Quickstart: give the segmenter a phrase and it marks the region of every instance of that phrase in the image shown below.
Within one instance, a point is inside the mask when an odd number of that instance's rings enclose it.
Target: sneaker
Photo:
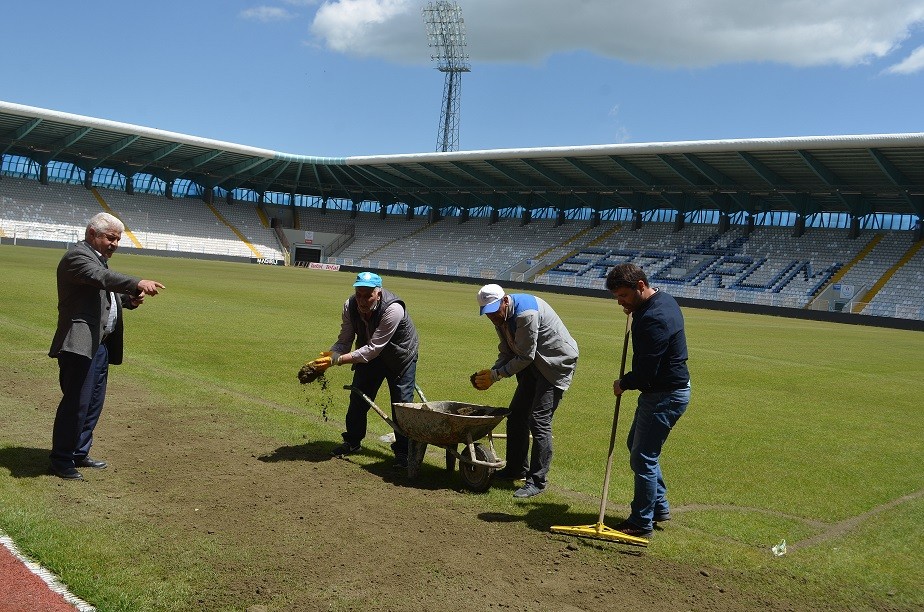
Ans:
[[[666,522],[671,520],[671,516],[669,512],[662,514],[655,514],[653,520],[656,523]]]
[[[527,484],[522,487],[516,490],[513,495],[516,498],[529,498],[540,494],[544,491],[538,488],[531,484]]]
[[[651,538],[653,531],[652,529],[643,529],[626,520],[621,523],[614,528],[615,530],[634,537],[649,539]]]
[[[394,462],[392,464],[392,469],[397,471],[398,470],[403,470],[408,468],[408,459],[406,455],[396,455]]]
[[[343,443],[333,448],[330,452],[331,456],[340,457],[351,454],[355,453],[361,449],[361,444],[352,444],[348,442],[344,441]]]

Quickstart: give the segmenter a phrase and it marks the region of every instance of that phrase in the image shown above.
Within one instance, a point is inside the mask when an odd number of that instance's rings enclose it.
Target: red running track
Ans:
[[[55,592],[37,575],[33,573],[15,556],[4,546],[0,544],[0,612],[33,612],[41,610],[43,612],[73,612],[78,609],[75,605],[68,603],[64,596]]]

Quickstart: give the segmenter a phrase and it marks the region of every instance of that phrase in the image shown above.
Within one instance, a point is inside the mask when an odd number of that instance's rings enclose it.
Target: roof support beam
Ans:
[[[895,185],[901,188],[900,195],[911,208],[915,211],[919,218],[924,217],[924,197],[910,195],[909,188],[913,186],[913,182],[908,179],[903,172],[894,165],[882,152],[877,149],[867,149],[879,167]]]
[[[100,150],[99,155],[95,158],[94,163],[95,167],[99,167],[106,159],[128,147],[141,137],[137,135],[133,135],[122,139],[112,144],[105,148]]]
[[[786,185],[781,176],[776,173],[749,153],[742,151],[736,153],[743,160],[758,174],[767,182],[770,188],[776,190]],[[794,209],[798,211],[801,203],[789,193],[784,192],[780,192],[780,195],[785,198]],[[747,211],[753,215],[757,211]]]
[[[77,142],[93,130],[89,127],[85,127],[77,130],[53,144],[47,153],[42,154],[42,158],[47,158],[41,163],[46,164],[51,160],[59,156],[63,151]]]
[[[598,171],[582,161],[576,158],[566,156],[565,160],[586,176],[601,186],[614,188],[611,194],[606,194],[602,193],[598,190],[595,191],[596,198],[590,208],[600,211],[604,209],[603,200],[604,196],[612,198],[616,204],[626,207],[630,207],[630,203],[615,189],[616,185],[616,181],[611,177]]]
[[[503,201],[508,203],[510,207],[520,207],[521,203],[507,193],[507,189],[499,186],[488,176],[479,170],[467,166],[460,162],[456,162],[452,165],[462,172],[468,175],[484,186],[486,190],[482,195],[486,200],[491,202],[490,206],[494,209],[505,208],[498,202]]]
[[[0,155],[6,154],[6,153],[15,143],[23,138],[41,124],[43,120],[39,118],[34,118],[16,129],[11,136],[11,141],[8,146],[4,148]]]
[[[731,211],[727,205],[729,199],[734,202],[741,211],[747,211],[747,203],[742,200],[737,191],[740,187],[730,178],[701,159],[697,156],[692,154],[684,154],[684,157],[693,165],[710,181],[723,192],[726,198],[712,198],[722,212],[730,213]]]
[[[448,199],[455,203],[461,209],[467,209],[471,207],[470,199],[474,198],[478,200],[478,196],[467,189],[460,187],[443,172],[436,171],[434,172],[447,183],[453,184],[454,186],[459,187],[458,193],[453,194],[444,188],[438,192],[445,194]],[[397,173],[402,175],[415,184],[419,186],[418,189],[427,189],[430,182],[426,176],[409,168],[389,163],[388,167]],[[428,168],[429,171],[435,171],[432,169]],[[462,196],[461,198],[452,196]],[[482,205],[487,202],[481,202]]]
[[[545,178],[561,188],[568,186],[571,181],[558,173],[544,167],[537,161],[524,158],[522,161]],[[590,207],[589,201],[585,199],[582,195],[573,191],[573,189],[566,193],[579,200],[583,207]],[[563,196],[566,192],[562,190],[556,193]],[[560,206],[555,208],[562,208]]]
[[[261,173],[277,163],[277,159],[270,159],[257,157],[244,162],[238,163],[219,174],[216,172],[215,186],[219,186],[228,191],[232,191],[253,180]]]
[[[629,162],[616,156],[607,156],[614,162],[634,178],[641,183],[643,188],[649,190],[657,190],[654,177],[649,173]],[[670,206],[671,204],[670,200],[660,195],[661,199]],[[633,210],[639,211],[643,209],[637,209],[633,207]],[[634,198],[634,201],[639,201],[638,198]]]
[[[857,214],[861,204],[860,198],[854,198],[848,199],[839,189],[847,183],[807,151],[801,150],[796,151],[818,177],[829,186],[833,187],[838,198],[851,212],[855,216],[863,216]]]
[[[130,163],[140,163],[139,167],[133,169],[134,171],[131,175],[144,171],[146,167],[155,163],[161,159],[170,155],[183,145],[179,143],[171,143],[146,155],[140,157],[135,160],[131,160]]]
[[[485,159],[484,162],[513,181],[529,191],[529,193],[534,193],[547,202],[548,205],[554,206],[554,204],[547,198],[543,192],[534,190],[527,177],[524,176],[513,170],[503,167],[499,161]],[[526,204],[521,203],[520,206],[527,207],[531,207],[528,199]],[[537,186],[544,190],[550,186]]]
[[[691,172],[666,155],[658,155],[659,159],[681,178],[689,183],[693,187],[703,188],[702,179],[709,179],[700,174]],[[685,197],[680,200],[682,208],[678,207],[676,198],[668,198],[682,215],[693,209],[694,200],[691,194],[683,194],[691,197]],[[715,192],[709,195],[710,200],[721,210],[721,207],[724,202]]]
[[[836,187],[844,185],[844,181],[822,163],[808,151],[798,150],[796,152],[816,175],[829,186]]]
[[[354,166],[355,169],[369,176],[377,182],[386,184],[399,189],[408,196],[420,201],[423,205],[438,209],[441,205],[435,205],[432,199],[425,199],[421,192],[427,191],[434,196],[439,195],[454,202],[453,200],[444,194],[432,191],[425,188],[425,186],[415,181],[411,181],[385,173],[377,169],[370,167]]]

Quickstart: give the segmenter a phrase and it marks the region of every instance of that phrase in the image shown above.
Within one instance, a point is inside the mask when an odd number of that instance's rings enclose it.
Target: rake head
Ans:
[[[649,540],[644,538],[629,535],[617,530],[608,527],[602,523],[597,523],[592,525],[574,526],[551,526],[551,532],[556,533],[609,541],[614,541],[635,546],[646,547],[649,545]]]

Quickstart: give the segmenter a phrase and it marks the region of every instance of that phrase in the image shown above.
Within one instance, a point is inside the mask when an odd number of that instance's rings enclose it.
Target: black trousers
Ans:
[[[509,407],[511,412],[507,419],[507,463],[511,471],[525,473],[527,484],[531,484],[541,490],[547,486],[547,476],[553,456],[552,429],[552,419],[565,391],[554,386],[546,380],[533,364],[516,374],[518,384]],[[533,438],[531,451],[529,437],[531,433]]]
[[[58,355],[59,373],[59,382],[63,396],[58,406],[52,433],[52,450],[50,456],[52,464],[57,470],[76,466],[74,461],[86,456],[92,443],[93,431],[100,417],[105,398],[108,375],[108,348],[102,343],[92,359],[72,353],[63,352]]]
[[[352,384],[374,401],[378,391],[384,381],[388,382],[391,403],[402,402],[413,402],[415,385],[417,360],[416,358],[399,373],[391,372],[375,359],[368,363],[355,365]],[[359,444],[366,434],[367,428],[367,418],[370,405],[359,395],[351,394],[346,417],[346,431],[342,435],[344,440],[352,444]],[[408,456],[408,439],[395,431],[396,441],[390,446],[397,456]]]

